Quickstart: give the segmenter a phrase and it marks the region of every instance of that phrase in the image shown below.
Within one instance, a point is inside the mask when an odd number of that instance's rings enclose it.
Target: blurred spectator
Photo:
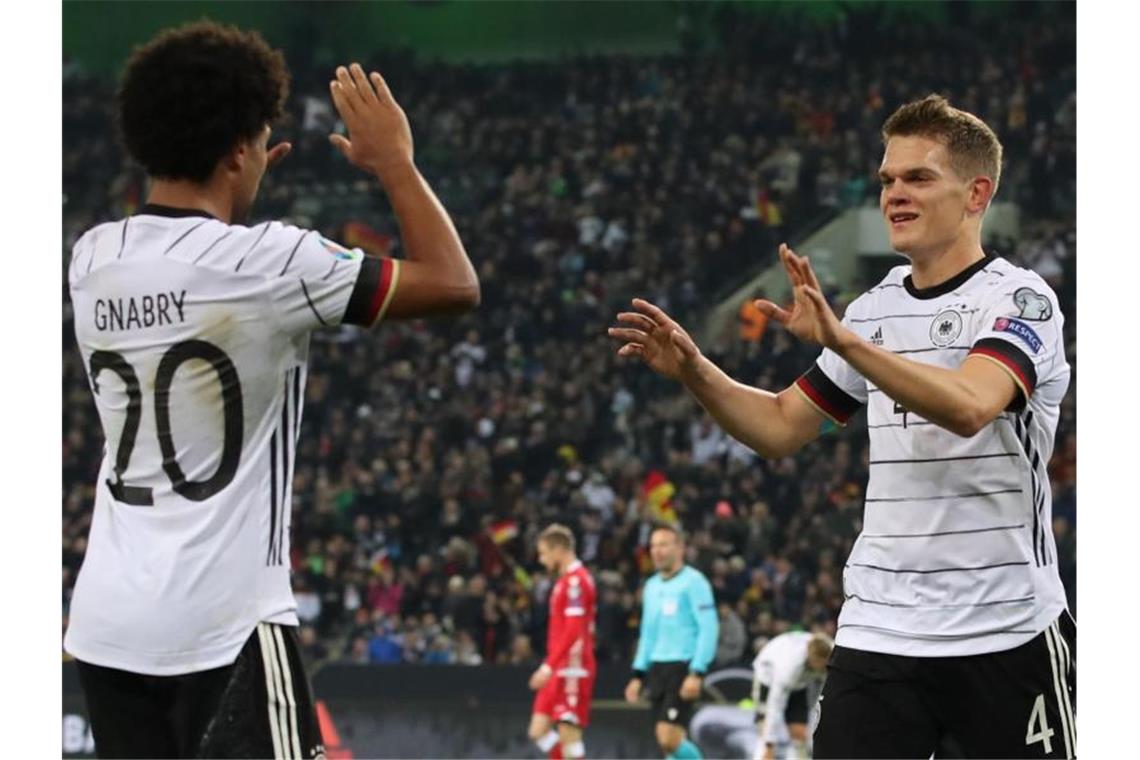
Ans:
[[[723,667],[739,663],[749,639],[743,622],[728,602],[720,601],[717,608],[720,628],[714,663],[717,667]]]
[[[403,662],[403,638],[391,623],[381,618],[369,643],[369,658],[372,663],[391,664]]]
[[[526,635],[520,633],[514,637],[511,643],[507,664],[518,666],[533,667],[539,662],[532,648],[530,638]]]

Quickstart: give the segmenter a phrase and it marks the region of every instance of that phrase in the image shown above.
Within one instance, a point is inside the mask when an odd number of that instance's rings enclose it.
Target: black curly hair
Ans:
[[[282,52],[272,49],[259,34],[205,20],[163,31],[147,43],[135,48],[127,64],[117,96],[120,128],[127,151],[153,177],[204,182],[213,172],[217,164],[240,141],[252,139],[282,115],[289,86],[289,75]]]

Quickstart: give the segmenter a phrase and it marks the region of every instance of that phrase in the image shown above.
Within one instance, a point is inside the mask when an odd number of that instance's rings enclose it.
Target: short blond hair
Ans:
[[[573,551],[575,550],[575,540],[574,535],[570,528],[564,525],[555,523],[545,528],[539,535],[538,540],[552,547],[559,547]]]
[[[884,147],[893,136],[918,136],[936,138],[946,145],[953,170],[963,178],[981,175],[993,179],[995,194],[1000,179],[1003,148],[995,132],[981,119],[973,114],[953,107],[944,96],[932,94],[902,105],[887,119],[882,128],[882,138]]]
[[[830,657],[834,646],[833,640],[825,634],[817,633],[812,636],[808,643],[808,656],[817,659],[826,659]]]

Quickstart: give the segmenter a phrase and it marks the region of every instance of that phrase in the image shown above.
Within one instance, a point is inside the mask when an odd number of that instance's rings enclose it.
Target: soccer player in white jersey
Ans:
[[[479,302],[479,284],[451,220],[415,167],[409,123],[379,74],[337,67],[330,95],[349,132],[329,138],[351,163],[378,179],[399,219],[406,259],[372,258],[327,240],[318,233],[273,221],[244,226],[263,174],[291,149],[286,142],[269,147],[271,125],[282,113],[289,78],[284,59],[257,35],[203,21],[165,32],[132,53],[117,98],[124,142],[151,178],[147,205],[132,217],[96,225],[75,243],[69,274],[77,337],[106,438],[87,553],[77,580],[65,648],[77,659],[98,753],[104,757],[236,757],[315,758],[325,754],[293,631],[298,623],[288,564],[291,490],[311,331],[347,323],[370,327],[385,319],[467,311]]]
[[[757,306],[799,338],[824,347],[818,362],[790,387],[775,394],[734,381],[705,357],[682,327],[656,306],[638,298],[610,332],[621,356],[640,358],[657,372],[680,381],[726,431],[765,457],[785,457],[819,436],[822,421],[844,424],[859,407],[867,406],[871,467],[862,529],[844,569],[845,596],[814,739],[815,757],[928,757],[948,735],[971,757],[1072,757],[1075,752],[1075,631],[1057,569],[1047,464],[1069,375],[1056,296],[1040,277],[983,251],[980,224],[1000,181],[1001,143],[986,123],[933,95],[900,107],[884,124],[880,206],[893,249],[909,259],[851,304],[841,322],[828,306],[808,260],[782,245],[779,254],[795,292],[790,311],[763,300]]]
[[[833,641],[825,635],[802,631],[789,631],[770,640],[761,650],[753,661],[753,701],[756,706],[759,733],[754,760],[773,760],[780,749],[789,760],[801,760],[810,757],[808,734],[809,715],[825,673],[828,660],[833,648]]]

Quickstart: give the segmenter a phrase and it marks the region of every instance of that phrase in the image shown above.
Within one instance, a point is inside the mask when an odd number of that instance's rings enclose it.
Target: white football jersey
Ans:
[[[820,410],[840,424],[866,404],[870,443],[870,471],[863,526],[844,569],[844,600],[835,643],[850,648],[912,656],[959,656],[1006,650],[1027,642],[1047,627],[1066,607],[1051,527],[1052,497],[1046,467],[1052,452],[1059,411],[1070,377],[1063,341],[1063,319],[1053,292],[1038,275],[991,255],[939,286],[918,290],[910,279],[910,266],[899,266],[848,307],[843,323],[873,343],[918,362],[954,369],[970,355],[981,356],[1005,368],[1020,390],[1014,404],[974,436],[966,439],[935,425],[896,403],[830,350],[824,350],[817,363],[795,385]]]
[[[146,205],[138,215],[93,227],[75,243],[69,270],[76,334],[106,439],[86,555],[75,586],[64,648],[79,660],[143,674],[172,676],[231,664],[259,621],[297,625],[288,564],[291,485],[305,384],[310,331],[346,322],[369,326],[381,319],[398,285],[399,261],[367,257],[324,239],[316,232],[268,221],[251,227],[224,223],[202,212]]]

